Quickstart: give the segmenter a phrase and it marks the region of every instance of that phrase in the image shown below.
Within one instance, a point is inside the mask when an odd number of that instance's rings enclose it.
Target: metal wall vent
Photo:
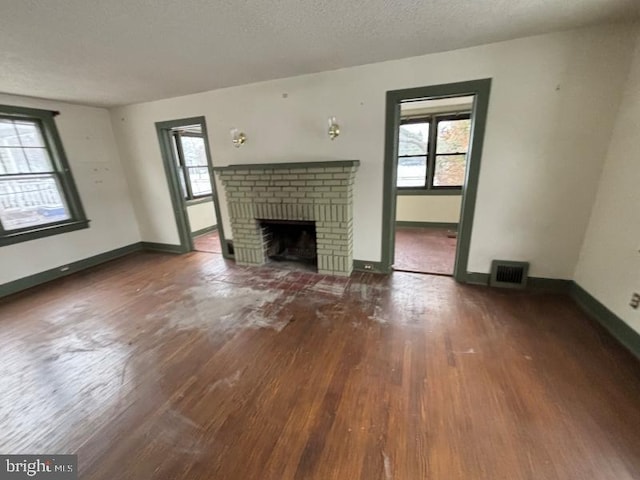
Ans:
[[[491,265],[490,286],[510,288],[525,288],[527,282],[527,278],[529,266],[529,262],[521,262],[497,260],[493,260]]]

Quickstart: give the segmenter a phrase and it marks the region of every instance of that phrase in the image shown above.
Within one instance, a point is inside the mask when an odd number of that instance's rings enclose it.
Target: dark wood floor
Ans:
[[[457,241],[455,237],[455,231],[446,228],[424,227],[419,228],[407,227],[396,227],[394,269],[423,273],[442,274],[453,274]]]
[[[81,479],[322,479],[438,480],[601,479],[627,480],[640,478],[640,369],[637,362],[587,319],[566,296],[516,292],[457,285],[451,278],[400,273],[387,277],[358,273],[348,279],[284,270],[235,267],[218,256],[196,252],[183,256],[139,253],[0,302],[0,451],[7,453],[78,453]]]

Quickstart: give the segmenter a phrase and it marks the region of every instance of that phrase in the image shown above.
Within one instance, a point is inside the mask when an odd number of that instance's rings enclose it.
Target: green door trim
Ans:
[[[217,220],[220,241],[224,258],[233,258],[229,251],[222,224],[218,193],[216,189],[212,158],[205,117],[199,116],[167,121],[157,122],[155,124],[160,146],[166,176],[171,198],[174,215],[179,234],[182,253],[186,253],[195,250],[187,211],[187,203],[182,194],[179,182],[179,173],[177,169],[171,144],[171,129],[189,125],[200,125],[207,155],[207,161],[211,182],[213,202]]]
[[[474,95],[474,104],[472,112],[471,143],[468,155],[468,164],[465,183],[462,190],[462,200],[461,215],[458,231],[458,241],[453,276],[457,282],[467,282],[467,269],[481,160],[491,86],[491,78],[454,83],[389,91],[386,95],[386,113],[383,194],[381,263],[383,271],[391,273],[395,250],[396,188],[398,126],[400,122],[400,105],[403,101],[436,98],[446,98],[470,95]]]

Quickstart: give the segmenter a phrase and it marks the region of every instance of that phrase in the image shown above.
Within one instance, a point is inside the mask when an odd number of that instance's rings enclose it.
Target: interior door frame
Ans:
[[[205,116],[197,116],[167,121],[157,122],[155,124],[160,146],[166,176],[172,203],[176,225],[180,240],[181,253],[186,253],[194,250],[194,246],[187,209],[188,205],[182,194],[176,160],[171,143],[171,130],[178,127],[193,125],[200,125],[204,142],[212,191],[212,198],[218,226],[219,237],[224,258],[234,258],[230,254],[224,231],[219,204],[219,198],[216,186]]]
[[[383,195],[381,269],[387,273],[391,273],[395,251],[395,232],[397,193],[396,179],[397,171],[398,131],[400,121],[400,103],[412,100],[448,98],[473,95],[474,99],[471,117],[471,139],[468,153],[465,180],[462,190],[462,202],[460,219],[458,227],[458,236],[453,276],[456,281],[466,283],[470,278],[467,269],[483,145],[492,79],[486,78],[477,80],[389,91],[386,94],[385,140]]]

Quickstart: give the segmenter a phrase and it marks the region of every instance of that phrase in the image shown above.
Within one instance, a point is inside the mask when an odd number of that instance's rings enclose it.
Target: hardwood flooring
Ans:
[[[194,245],[194,249],[199,252],[218,253],[222,253],[221,245],[219,236],[219,232],[216,230],[211,232],[206,233],[193,238]]]
[[[401,227],[396,227],[394,269],[414,272],[451,275],[454,268],[457,239],[450,235],[455,232],[449,229],[431,227],[427,228]]]
[[[140,253],[0,301],[0,451],[7,453],[78,453],[81,479],[279,479],[447,480],[456,479],[604,479],[627,480],[640,478],[640,365],[564,296],[545,293],[527,293],[458,285],[451,278],[397,272],[388,277],[357,273],[348,279],[288,270],[238,267],[219,256],[194,252],[183,256]]]

